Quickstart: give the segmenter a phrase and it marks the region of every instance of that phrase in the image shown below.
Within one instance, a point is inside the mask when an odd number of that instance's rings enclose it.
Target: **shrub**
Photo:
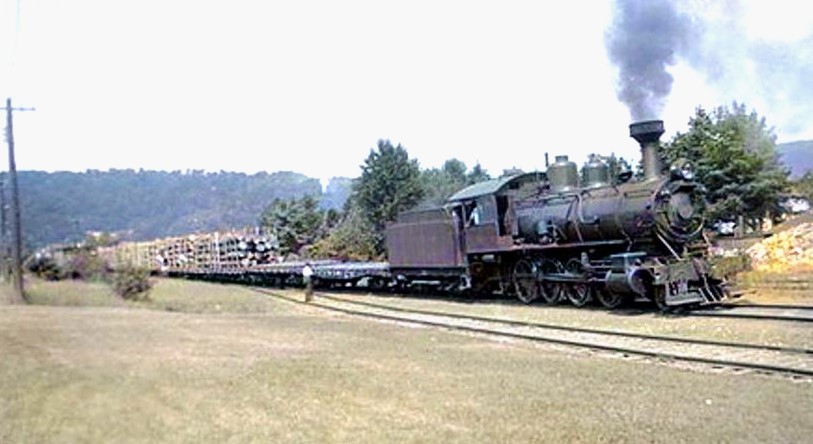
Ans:
[[[34,258],[26,262],[26,266],[29,271],[44,280],[55,281],[64,278],[64,272],[53,258],[47,255],[36,255]]]
[[[153,283],[149,280],[150,274],[148,269],[131,266],[125,266],[115,272],[112,283],[116,294],[126,300],[137,301],[147,300]]]
[[[751,258],[747,254],[741,253],[734,254],[736,255],[712,257],[710,261],[712,269],[712,273],[715,277],[722,278],[730,278],[741,272],[751,270]]]
[[[80,280],[97,281],[105,280],[109,271],[109,265],[95,251],[85,250],[72,255],[64,267],[63,274],[71,278]]]

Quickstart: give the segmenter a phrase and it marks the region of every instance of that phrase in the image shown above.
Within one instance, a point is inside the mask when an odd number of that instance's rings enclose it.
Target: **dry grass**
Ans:
[[[90,282],[69,280],[61,281],[46,281],[33,278],[28,278],[25,283],[26,293],[32,304],[41,305],[86,306],[121,306],[125,303],[113,293],[111,286],[102,282]]]
[[[812,385],[753,375],[696,373],[648,363],[608,359],[513,341],[499,342],[427,328],[407,328],[327,314],[315,309],[268,300],[236,287],[174,281],[158,283],[152,304],[196,313],[172,313],[146,309],[130,304],[110,307],[0,306],[0,442],[455,442],[802,442],[813,433],[809,408],[813,395]],[[42,294],[42,300],[59,301],[60,295]],[[215,314],[226,310],[260,315]],[[58,284],[40,290],[59,291]]]
[[[265,313],[273,311],[276,307],[269,298],[241,286],[233,285],[220,285],[194,281],[188,281],[177,279],[156,279],[156,284],[150,294],[149,301],[136,304],[141,307],[170,311],[176,311],[188,313],[235,313],[239,314],[254,313]]]
[[[39,305],[114,307],[140,308],[191,313],[264,313],[272,310],[273,305],[268,298],[240,286],[228,285],[217,285],[199,282],[160,278],[152,278],[155,284],[146,301],[138,302],[125,301],[116,295],[109,284],[101,282],[91,282],[67,280],[61,281],[46,281],[28,277],[26,284],[26,292],[32,304]],[[11,289],[6,285],[0,284],[0,300],[11,300]]]
[[[745,291],[747,300],[758,303],[773,303],[802,304],[813,305],[813,269],[808,268],[787,269],[781,272],[771,271],[759,271],[755,270],[741,273],[737,275],[735,283],[737,288]]]

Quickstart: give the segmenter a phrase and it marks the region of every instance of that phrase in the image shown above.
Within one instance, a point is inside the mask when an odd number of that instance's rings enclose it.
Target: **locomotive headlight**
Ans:
[[[681,170],[681,174],[684,180],[690,181],[694,179],[695,175],[693,169],[690,164],[687,163]]]
[[[693,166],[690,161],[684,159],[680,159],[675,161],[670,168],[670,175],[673,180],[681,180],[692,181],[695,177],[694,170]]]

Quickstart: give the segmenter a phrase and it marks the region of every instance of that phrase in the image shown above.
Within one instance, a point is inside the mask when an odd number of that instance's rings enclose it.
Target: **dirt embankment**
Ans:
[[[780,231],[758,243],[751,246],[745,251],[751,259],[753,269],[759,271],[769,271],[780,272],[794,270],[813,269],[813,222],[805,222],[790,228]]]
[[[775,226],[773,232],[764,237],[752,237],[740,239],[719,239],[717,243],[719,249],[718,253],[728,257],[723,259],[736,264],[736,259],[742,255],[748,259],[739,266],[747,266],[750,262],[750,271],[731,274],[736,288],[745,292],[750,300],[757,302],[778,303],[813,303],[813,213],[807,213]]]

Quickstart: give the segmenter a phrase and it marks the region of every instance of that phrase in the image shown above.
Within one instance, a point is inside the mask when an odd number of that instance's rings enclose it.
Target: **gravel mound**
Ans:
[[[792,269],[813,269],[813,223],[807,222],[778,233],[750,247],[746,251],[751,259],[753,269],[763,271],[786,271]]]

